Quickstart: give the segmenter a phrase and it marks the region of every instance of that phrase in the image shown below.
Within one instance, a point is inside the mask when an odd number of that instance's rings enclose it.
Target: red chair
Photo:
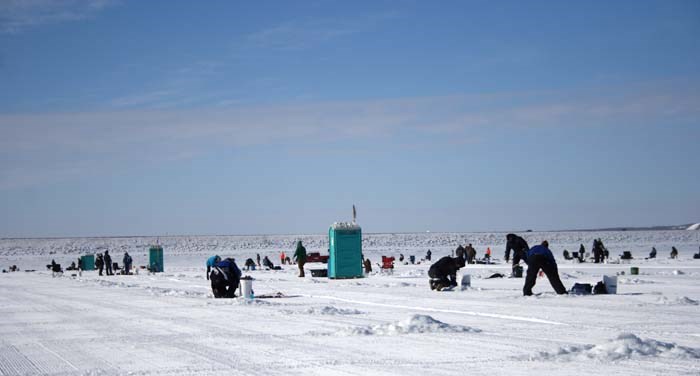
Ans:
[[[393,274],[394,264],[394,260],[396,259],[392,256],[393,257],[382,256],[382,259],[381,272],[386,272],[390,274]]]

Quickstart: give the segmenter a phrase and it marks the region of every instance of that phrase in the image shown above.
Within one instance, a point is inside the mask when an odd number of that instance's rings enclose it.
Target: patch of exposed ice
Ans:
[[[579,361],[586,361],[590,360],[601,361],[614,361],[647,357],[660,357],[678,359],[700,359],[700,349],[681,346],[674,343],[670,343],[658,341],[651,339],[642,339],[631,333],[624,333],[607,343],[598,345],[568,346],[561,347],[553,353],[541,352],[530,357],[529,360]]]
[[[448,324],[437,320],[430,316],[416,314],[405,320],[392,323],[371,326],[349,327],[335,334],[348,336],[355,335],[383,335],[387,336],[396,335],[418,333],[478,333],[482,330],[466,326]]]

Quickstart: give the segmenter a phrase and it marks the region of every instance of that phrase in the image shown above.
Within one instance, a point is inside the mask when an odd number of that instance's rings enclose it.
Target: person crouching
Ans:
[[[459,269],[464,266],[464,260],[460,258],[454,258],[449,256],[445,256],[434,263],[429,269],[428,274],[430,278],[430,284],[431,290],[436,290],[440,291],[443,289],[457,286],[456,274]]]
[[[216,263],[212,268],[210,276],[212,291],[215,298],[232,298],[236,297],[235,292],[240,282],[241,272],[235,263],[234,258],[227,258]]]

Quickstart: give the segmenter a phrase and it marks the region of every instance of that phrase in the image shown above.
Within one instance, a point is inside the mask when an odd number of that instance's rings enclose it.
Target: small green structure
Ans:
[[[152,272],[164,272],[163,259],[163,250],[162,246],[158,245],[152,245],[149,250],[149,270]]]
[[[81,261],[81,266],[82,270],[86,271],[95,270],[95,258],[94,254],[89,254],[91,255],[84,255],[80,257]]]
[[[329,228],[329,246],[328,277],[333,279],[344,278],[357,278],[363,276],[362,261],[362,242],[361,227],[354,222],[336,222]]]

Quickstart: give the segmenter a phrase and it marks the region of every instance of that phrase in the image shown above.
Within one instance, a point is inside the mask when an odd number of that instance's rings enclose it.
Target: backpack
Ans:
[[[592,288],[591,284],[576,283],[572,286],[571,291],[572,294],[583,295],[588,295],[592,293]]]
[[[596,294],[607,294],[607,290],[605,285],[604,282],[600,281],[598,281],[593,290],[593,293]]]

